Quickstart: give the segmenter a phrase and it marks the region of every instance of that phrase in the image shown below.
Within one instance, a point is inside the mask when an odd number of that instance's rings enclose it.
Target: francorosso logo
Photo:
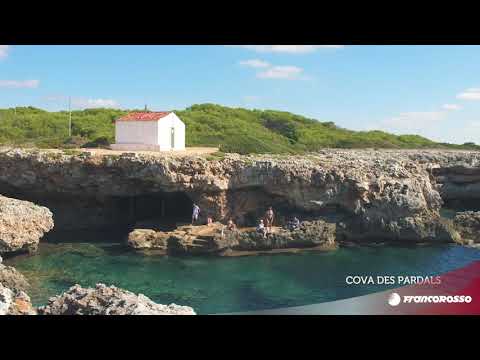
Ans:
[[[403,302],[404,303],[472,303],[472,297],[463,295],[445,296],[441,295],[423,296],[403,296],[403,298],[397,293],[393,293],[389,295],[388,302],[390,306],[396,306]]]

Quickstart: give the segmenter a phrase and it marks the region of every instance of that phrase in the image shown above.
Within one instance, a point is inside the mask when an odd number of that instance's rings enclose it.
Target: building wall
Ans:
[[[162,150],[171,150],[171,129],[174,128],[175,129],[174,138],[174,150],[185,150],[185,125],[174,113],[170,113],[169,115],[162,119],[158,123],[158,142]]]
[[[135,144],[158,145],[158,122],[154,121],[140,121],[136,122],[130,121],[116,121],[115,132],[116,144]]]
[[[132,150],[136,149],[135,146],[144,150],[150,149],[158,151],[171,150],[171,129],[174,128],[174,150],[185,150],[185,124],[173,113],[171,113],[158,121],[116,121],[115,134],[116,142],[111,148],[126,149],[120,145],[129,145]],[[145,145],[139,147],[139,145]]]

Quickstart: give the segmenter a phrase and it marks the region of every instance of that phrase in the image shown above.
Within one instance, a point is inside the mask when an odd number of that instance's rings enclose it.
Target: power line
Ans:
[[[69,117],[69,137],[73,136],[72,135],[72,122],[71,105],[71,98],[70,96],[68,101]]]

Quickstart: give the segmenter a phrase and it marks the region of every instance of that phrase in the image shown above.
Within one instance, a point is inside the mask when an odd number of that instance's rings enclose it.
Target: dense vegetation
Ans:
[[[340,128],[331,122],[322,122],[286,112],[251,110],[224,107],[212,104],[192,105],[184,110],[174,112],[186,123],[186,146],[219,146],[223,152],[254,153],[301,153],[307,151],[314,151],[324,148],[432,148],[471,149],[480,150],[480,146],[470,143],[461,145],[437,143],[417,135],[406,135],[398,136],[380,131],[352,131]],[[41,147],[90,147],[107,145],[114,141],[114,119],[126,113],[126,111],[109,109],[90,109],[72,112],[72,137],[69,136],[69,112],[49,112],[31,107],[20,108],[0,110],[0,144],[21,145],[31,145]]]

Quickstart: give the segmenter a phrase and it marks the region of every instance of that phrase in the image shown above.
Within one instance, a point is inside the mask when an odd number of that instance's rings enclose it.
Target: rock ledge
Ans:
[[[23,252],[32,252],[36,251],[39,242],[43,235],[51,230],[54,226],[52,213],[45,207],[41,207],[27,201],[22,201],[5,197],[0,195],[0,254],[4,253]]]
[[[103,284],[97,284],[95,288],[83,288],[79,285],[73,286],[66,292],[58,296],[52,297],[47,305],[39,308],[37,312],[41,315],[194,315],[196,314],[192,308],[187,306],[180,306],[175,304],[165,305],[157,304],[142,294],[136,295],[134,293],[120,289],[114,286],[107,286]]]

